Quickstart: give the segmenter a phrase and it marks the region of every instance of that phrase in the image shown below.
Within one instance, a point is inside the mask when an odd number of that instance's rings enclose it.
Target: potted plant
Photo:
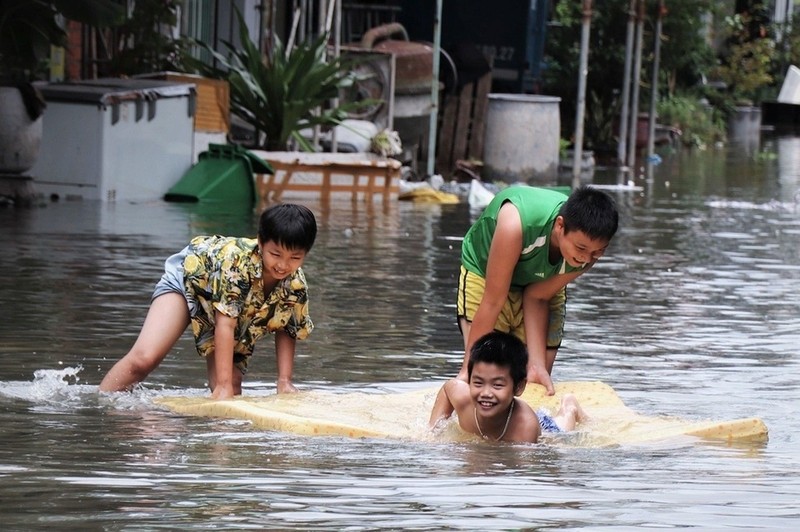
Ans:
[[[51,46],[64,46],[66,42],[66,33],[60,23],[63,20],[72,20],[105,28],[125,19],[124,8],[112,0],[0,0],[0,174],[21,174],[34,165],[41,137],[41,116],[46,105],[32,82],[44,79],[50,56]]]
[[[363,77],[352,70],[358,59],[343,56],[332,58],[327,56],[327,33],[288,49],[276,38],[269,53],[263,56],[251,39],[245,23],[237,9],[240,30],[239,47],[224,41],[228,54],[219,53],[206,43],[196,42],[218,62],[219,66],[188,57],[184,61],[189,69],[211,78],[226,79],[230,83],[232,112],[265,136],[263,144],[256,139],[257,147],[270,151],[285,151],[292,141],[305,151],[313,151],[312,145],[300,133],[305,129],[339,124],[353,111],[374,104],[373,99],[339,103],[336,107],[329,104],[341,91]]]
[[[731,138],[746,139],[757,139],[761,128],[761,101],[774,91],[774,80],[771,74],[776,49],[776,45],[767,22],[770,16],[763,5],[759,4],[725,19],[728,35],[719,66],[711,74],[725,84],[725,91],[717,97],[720,106],[727,115],[729,133]]]

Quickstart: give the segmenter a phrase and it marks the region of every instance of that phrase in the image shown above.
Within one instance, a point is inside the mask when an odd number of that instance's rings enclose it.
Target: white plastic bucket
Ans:
[[[560,97],[522,94],[490,94],[486,122],[484,145],[484,175],[490,179],[512,182],[549,181],[557,179],[560,135],[560,116],[559,111]]]

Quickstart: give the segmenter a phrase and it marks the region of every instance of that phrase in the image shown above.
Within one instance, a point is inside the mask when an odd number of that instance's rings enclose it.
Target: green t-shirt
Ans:
[[[561,206],[567,201],[567,196],[559,191],[527,186],[509,186],[496,195],[467,233],[462,243],[462,265],[468,270],[485,278],[489,251],[496,226],[498,213],[504,203],[511,202],[518,209],[522,223],[523,237],[523,249],[513,273],[511,283],[511,290],[521,290],[527,285],[544,280],[558,274],[574,272],[582,269],[569,266],[563,258],[553,265],[549,260],[550,235]]]

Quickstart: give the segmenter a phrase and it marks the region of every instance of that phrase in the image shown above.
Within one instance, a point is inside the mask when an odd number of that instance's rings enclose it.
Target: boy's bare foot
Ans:
[[[561,429],[565,431],[572,431],[578,423],[586,421],[589,417],[579,404],[575,395],[567,392],[562,398],[559,410],[554,418]]]
[[[278,381],[277,386],[277,393],[281,394],[282,393],[294,393],[298,391],[296,387],[289,381]]]
[[[562,402],[562,406],[569,410],[575,416],[576,422],[583,422],[588,420],[589,418],[588,414],[583,410],[574,394],[568,393],[563,397]]]

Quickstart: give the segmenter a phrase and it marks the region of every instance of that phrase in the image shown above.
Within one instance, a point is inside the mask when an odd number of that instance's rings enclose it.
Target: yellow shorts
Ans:
[[[457,317],[472,321],[482,298],[485,287],[485,280],[478,275],[465,269],[461,266],[459,278],[457,301]],[[513,334],[524,342],[525,338],[522,304],[522,291],[510,291],[495,325],[496,330]],[[554,349],[559,348],[562,342],[566,308],[566,287],[563,287],[550,301],[550,308],[547,339],[547,347]]]

